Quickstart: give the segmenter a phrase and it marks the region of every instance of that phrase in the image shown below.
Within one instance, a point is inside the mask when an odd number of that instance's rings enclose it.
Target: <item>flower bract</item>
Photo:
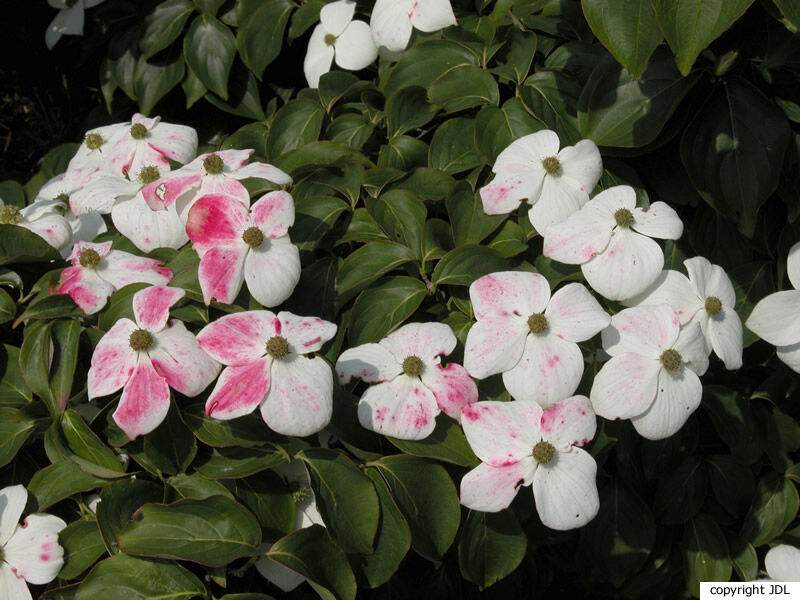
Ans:
[[[384,46],[389,50],[397,52],[405,49],[408,44],[413,28],[426,32],[432,32],[457,23],[449,0],[377,0],[373,8],[370,24],[373,38],[377,46]]]

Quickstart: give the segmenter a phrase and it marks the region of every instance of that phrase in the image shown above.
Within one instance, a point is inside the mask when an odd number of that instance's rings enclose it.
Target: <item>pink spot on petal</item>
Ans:
[[[43,554],[40,554],[39,559],[44,562],[45,562],[49,561],[51,557],[50,556],[49,554]]]

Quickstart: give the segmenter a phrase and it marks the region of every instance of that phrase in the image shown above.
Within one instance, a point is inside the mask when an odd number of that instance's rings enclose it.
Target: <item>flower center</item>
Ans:
[[[69,195],[65,193],[62,192],[55,197],[55,200],[65,203],[69,203]]]
[[[634,223],[634,218],[630,210],[623,208],[616,211],[614,215],[615,220],[618,226],[625,228],[629,227]]]
[[[285,358],[289,352],[289,347],[288,342],[283,336],[276,336],[267,341],[266,349],[267,353],[274,359],[278,359],[279,360]]]
[[[705,309],[709,315],[714,316],[720,312],[722,308],[722,304],[719,298],[712,296],[708,296],[705,301]]]
[[[13,205],[4,205],[0,211],[0,224],[18,224],[22,219],[19,208]]]
[[[677,372],[681,366],[682,360],[680,353],[673,349],[668,349],[663,352],[660,357],[660,360],[665,369],[672,372]]]
[[[330,33],[327,33],[324,38],[324,40],[325,44],[329,46],[333,46],[336,40],[336,36]]]
[[[532,453],[535,460],[540,464],[547,464],[551,462],[555,455],[556,450],[553,445],[546,441],[542,440],[535,445]]]
[[[545,315],[541,313],[536,313],[538,314],[533,314],[529,317],[527,322],[531,333],[539,334],[545,331],[548,327],[548,323]]]
[[[211,175],[219,174],[223,172],[224,162],[222,158],[215,154],[211,154],[203,160],[203,166],[206,172]]]
[[[153,343],[152,335],[149,331],[142,329],[137,329],[130,335],[129,340],[130,347],[136,351],[146,351],[152,347]]]
[[[147,134],[147,129],[144,125],[140,123],[136,123],[131,127],[130,131],[130,135],[135,139],[139,140],[145,138]]]
[[[409,376],[414,377],[421,375],[424,369],[424,363],[419,357],[411,355],[405,358],[402,364],[403,373]]]
[[[156,166],[144,166],[140,171],[138,176],[140,183],[145,185],[154,182],[160,178],[160,174]]]
[[[100,262],[101,258],[99,254],[93,249],[86,249],[81,252],[79,259],[79,262],[82,267],[93,269],[96,269]]]
[[[560,162],[556,156],[546,157],[542,162],[542,165],[546,172],[551,175],[558,175],[561,171],[561,167]]]
[[[310,496],[311,492],[310,488],[298,482],[290,482],[289,487],[292,500],[296,505],[302,502]]]
[[[86,136],[85,141],[86,146],[91,150],[94,150],[100,148],[104,142],[102,136],[96,133],[91,133]]]
[[[242,235],[242,239],[246,244],[252,248],[259,248],[262,244],[264,240],[264,234],[259,228],[255,227],[249,227],[244,231]]]

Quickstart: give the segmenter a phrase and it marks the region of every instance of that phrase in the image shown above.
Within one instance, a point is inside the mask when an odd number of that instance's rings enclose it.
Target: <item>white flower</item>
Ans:
[[[786,544],[779,544],[769,550],[765,557],[765,566],[769,580],[783,582],[800,582],[800,549]]]
[[[307,52],[304,62],[304,72],[310,88],[318,87],[319,78],[330,70],[333,59],[339,67],[349,70],[359,70],[364,68],[376,59],[378,53],[368,24],[360,20],[352,21],[356,4],[353,0],[339,0],[323,6],[320,12],[320,24],[316,26],[310,38]]]
[[[90,173],[103,167],[107,158],[106,154],[116,143],[122,137],[127,134],[130,126],[128,123],[117,123],[92,129],[86,132],[84,139],[68,165],[68,171],[81,170]]]
[[[560,141],[556,132],[544,130],[523,137],[515,141],[502,151],[496,160],[492,171],[497,175],[491,183],[481,188],[480,193],[484,211],[488,214],[506,214],[516,209],[522,199],[526,199],[531,206],[528,214],[530,221],[537,231],[543,235],[549,226],[561,222],[589,202],[589,194],[600,179],[602,172],[602,162],[598,148],[593,141],[587,139],[559,150]]]
[[[45,39],[48,49],[52,49],[62,35],[83,35],[84,15],[84,10],[99,4],[105,0],[48,0],[48,4],[52,7],[61,10],[49,25],[45,35]]]
[[[426,32],[432,32],[457,23],[449,0],[377,0],[374,6],[370,22],[370,26],[375,44],[396,52],[404,50],[408,44],[413,28]]]
[[[595,413],[608,419],[630,419],[637,432],[645,438],[654,440],[669,437],[679,430],[701,402],[702,386],[698,376],[704,374],[708,366],[708,359],[700,326],[697,322],[681,330],[678,314],[668,305],[630,307],[613,316],[609,327],[602,332],[603,349],[612,357],[595,376],[590,396]]]
[[[800,373],[800,320],[798,316],[800,312],[800,241],[790,248],[787,264],[787,274],[795,290],[785,290],[768,295],[757,303],[745,324],[750,330],[769,343],[777,346],[776,350],[778,358],[795,371]]]
[[[735,292],[728,276],[720,266],[711,264],[708,260],[702,257],[695,257],[684,261],[689,277],[677,271],[669,270],[663,271],[652,285],[644,292],[624,302],[628,306],[667,304],[677,312],[682,326],[699,322],[710,352],[711,348],[723,361],[727,369],[738,369],[742,364],[743,343],[742,338],[742,323],[734,308],[736,301]]]
[[[648,209],[636,208],[636,192],[629,186],[614,186],[598,194],[581,209],[562,222],[548,228],[544,235],[543,252],[545,256],[566,264],[580,264],[584,276],[593,289],[609,300],[626,300],[642,292],[655,281],[663,268],[664,258],[660,245],[650,238],[678,239],[683,231],[683,224],[675,211],[664,202],[654,202]]]
[[[10,224],[25,228],[41,237],[64,256],[69,254],[73,238],[72,229],[67,221],[62,214],[66,208],[60,201],[45,201],[35,202],[21,209],[13,205],[4,205],[0,198],[0,224]]]
[[[141,191],[131,198],[118,201],[111,210],[111,218],[118,232],[130,239],[139,250],[146,252],[162,247],[178,249],[189,241],[183,221],[178,214],[176,205],[173,204],[162,210],[153,210],[146,202]]]
[[[32,600],[26,582],[39,585],[48,583],[56,577],[63,565],[63,549],[58,543],[58,533],[67,525],[61,518],[47,514],[35,514],[27,516],[22,526],[18,523],[27,502],[27,492],[21,484],[0,489],[0,597],[10,600]]]

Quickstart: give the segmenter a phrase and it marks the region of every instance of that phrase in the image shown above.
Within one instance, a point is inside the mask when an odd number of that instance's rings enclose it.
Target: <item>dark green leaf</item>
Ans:
[[[184,77],[186,71],[183,56],[179,53],[170,52],[171,56],[147,59],[140,57],[137,61],[135,72],[134,88],[140,111],[146,115],[150,114],[153,108],[169,91],[179,84]]]
[[[49,372],[52,348],[51,333],[53,321],[34,321],[25,327],[25,336],[19,354],[19,363],[22,375],[28,388],[47,403],[49,409],[54,409],[54,404],[52,394],[49,384]]]
[[[537,37],[535,33],[516,29],[512,29],[509,37],[507,50],[505,54],[505,61],[492,71],[502,78],[507,79],[521,85],[529,73],[537,45]],[[500,6],[499,2],[496,6]]]
[[[197,444],[194,436],[181,419],[179,411],[176,406],[172,404],[166,417],[156,429],[144,437],[143,448],[148,460],[163,473],[173,474],[184,472],[191,463],[197,452]]]
[[[286,460],[285,455],[272,449],[256,448],[225,447],[219,448],[204,449],[199,452],[194,467],[200,475],[212,479],[225,479],[245,477],[280,464]]]
[[[110,483],[110,481],[93,476],[85,472],[73,462],[68,460],[63,460],[37,471],[31,479],[28,485],[28,491],[36,500],[36,511],[43,511],[52,505],[76,493],[91,490]]]
[[[410,249],[406,246],[389,241],[375,241],[367,244],[349,255],[339,267],[336,286],[338,297],[338,302],[342,305],[376,279],[403,264],[413,260],[414,256]]]
[[[358,114],[348,113],[335,118],[326,129],[326,136],[332,141],[339,142],[348,146],[354,149],[360,149],[369,139],[372,133],[374,126],[364,114]]]
[[[574,79],[565,73],[552,71],[540,71],[528,78],[522,88],[522,98],[525,104],[532,113],[558,134],[562,146],[573,145],[581,139],[578,126],[577,112],[578,100],[582,91],[581,85]]]
[[[0,265],[15,263],[47,262],[61,259],[59,253],[40,236],[20,226],[0,224]]]
[[[426,285],[421,280],[410,277],[398,276],[385,279],[361,293],[356,300],[348,328],[348,338],[351,346],[378,341],[401,324],[415,312],[428,292]]]
[[[293,13],[287,36],[290,41],[299,37],[313,25],[319,22],[320,9],[326,4],[323,0],[310,0],[303,4]]]
[[[97,506],[97,521],[102,540],[109,554],[119,553],[117,537],[119,533],[130,520],[132,515],[145,503],[161,501],[163,497],[163,492],[161,487],[149,481],[132,479],[122,479],[106,487],[100,494],[101,499]]]
[[[318,103],[310,100],[298,99],[288,103],[277,112],[270,128],[267,144],[267,158],[273,161],[290,151],[318,139],[324,115],[324,111]]]
[[[106,551],[96,522],[80,520],[69,524],[66,528],[59,532],[59,540],[64,549],[64,565],[59,573],[59,579],[73,579],[77,577],[98,559]]]
[[[427,438],[417,441],[402,440],[393,438],[388,438],[390,442],[405,453],[426,458],[433,458],[461,466],[470,467],[477,466],[480,462],[473,452],[461,429],[455,421],[442,415],[437,418],[436,428]]]
[[[499,154],[514,141],[524,136],[544,128],[543,124],[529,113],[520,98],[512,98],[505,103],[502,109],[492,105],[483,107],[477,117],[475,123],[475,143],[480,153],[484,155],[490,163],[494,162]]]
[[[527,539],[512,511],[505,510],[498,513],[489,513],[470,511],[461,534],[458,548],[459,566],[464,577],[482,589],[489,587],[516,569],[524,558],[527,547]]]
[[[716,455],[709,457],[706,464],[711,487],[718,502],[734,517],[741,517],[747,509],[755,491],[755,482],[751,471],[744,463],[730,456]]]
[[[390,190],[376,198],[369,198],[365,199],[366,208],[375,221],[391,240],[402,243],[413,251],[417,259],[421,259],[422,230],[427,216],[427,211],[423,203],[414,193],[403,190]]]
[[[445,122],[436,129],[429,150],[429,166],[453,174],[459,173],[481,165],[481,158],[476,151],[475,142],[475,120],[466,118],[456,118]]]
[[[293,243],[301,250],[313,250],[322,238],[333,226],[342,213],[349,209],[348,204],[341,199],[329,196],[305,196],[295,200],[295,222],[290,230],[290,237]]]
[[[147,59],[166,48],[179,37],[183,30],[185,24],[194,9],[192,3],[187,0],[167,0],[157,6],[144,20],[144,30],[139,41],[139,47],[142,52],[143,59]]]
[[[17,320],[15,324],[23,323],[33,319],[55,319],[63,317],[74,317],[83,316],[84,314],[77,306],[70,296],[63,294],[54,294],[41,296],[31,303],[23,313]]]
[[[238,446],[249,447],[263,444],[271,438],[270,433],[260,416],[256,414],[247,415],[231,420],[220,420],[205,416],[204,404],[194,404],[184,408],[181,412],[185,423],[198,439],[205,444],[216,447],[223,447]]]
[[[267,2],[260,0],[243,0],[239,12],[239,20],[240,26],[237,34],[236,43],[239,53],[248,69],[260,79],[266,66],[272,62],[278,55],[283,45],[284,32],[291,13],[296,6],[287,0],[271,0]]]
[[[428,87],[445,74],[460,66],[474,66],[479,64],[479,59],[475,54],[458,43],[447,40],[434,40],[417,44],[408,50],[392,69],[388,71],[387,77],[383,78],[381,86],[385,95],[389,97],[400,89],[413,86]]]
[[[20,366],[19,355],[19,348],[9,345],[4,344],[0,349],[0,406],[16,406],[30,402],[32,398],[31,392],[28,388],[24,380]]]
[[[707,491],[708,481],[702,460],[696,457],[690,457],[671,473],[660,480],[653,509],[655,515],[660,523],[671,525],[685,522],[696,516],[705,501]]]
[[[125,471],[116,454],[107,446],[101,440],[89,427],[78,413],[72,409],[68,409],[62,414],[60,422],[61,428],[70,450],[78,456],[90,462],[101,466],[109,470],[121,473]]]
[[[295,520],[295,504],[291,491],[275,471],[269,470],[237,482],[237,493],[239,498],[254,514],[262,526],[284,535],[293,531]]]
[[[387,133],[389,138],[400,135],[423,126],[433,118],[438,110],[428,102],[426,90],[422,87],[414,86],[401,89],[388,98],[386,105]]]
[[[182,473],[170,477],[167,482],[178,494],[181,498],[205,498],[214,495],[226,495],[233,499],[233,496],[229,490],[221,484],[216,481],[210,480],[198,475],[187,475]]]
[[[14,408],[0,408],[0,466],[4,466],[13,460],[19,450],[25,442],[32,432],[35,426],[35,421],[26,418],[21,412]]]
[[[214,17],[206,14],[195,17],[184,39],[184,57],[191,70],[203,84],[207,88],[218,95],[224,100],[228,100],[228,80],[236,50],[236,41],[228,28]]]
[[[4,290],[0,288],[0,324],[7,322],[13,319],[16,313],[16,306],[14,301],[10,295]]]
[[[456,245],[477,244],[487,237],[491,232],[498,228],[505,218],[505,215],[487,215],[483,212],[482,203],[479,195],[475,192],[465,183],[458,183],[446,200],[446,206],[453,232],[453,237]]]
[[[423,166],[427,165],[428,146],[422,140],[408,136],[399,136],[389,140],[388,144],[384,144],[379,151],[378,166],[383,167],[388,167],[407,171],[416,166]]]
[[[114,83],[129,97],[135,100],[134,84],[136,63],[138,57],[137,47],[138,49],[139,32],[138,28],[132,28],[119,35],[114,36],[110,43],[108,57],[108,69]]]
[[[685,575],[690,593],[697,598],[700,594],[700,581],[724,582],[729,580],[732,570],[726,539],[716,522],[707,515],[701,515],[686,524],[681,545],[684,556],[684,563],[686,567]]]
[[[431,281],[435,287],[444,284],[469,286],[473,281],[486,274],[507,269],[508,265],[500,253],[488,247],[475,245],[462,245],[449,252],[438,262],[431,277]]]
[[[753,501],[742,525],[741,535],[755,547],[762,546],[781,534],[794,519],[800,506],[797,489],[793,483],[788,479],[783,478],[774,473],[769,473],[759,481]]]
[[[71,395],[71,391],[78,358],[79,347],[79,340],[82,328],[80,322],[76,320],[66,320],[62,319],[54,322],[51,331],[53,346],[53,352],[50,369],[50,386],[52,393],[53,405],[51,409],[52,415],[63,411]]]
[[[491,74],[477,67],[469,66],[452,70],[441,77],[429,88],[428,98],[432,104],[441,106],[446,112],[454,112],[486,104],[498,105],[500,97],[497,82]]]

